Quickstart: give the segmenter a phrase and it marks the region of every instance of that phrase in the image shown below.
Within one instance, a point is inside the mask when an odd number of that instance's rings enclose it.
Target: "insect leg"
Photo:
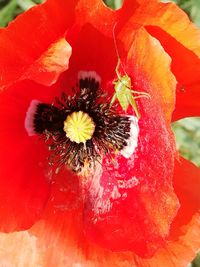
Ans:
[[[116,100],[117,98],[117,94],[115,93],[112,98],[110,104],[110,108]]]
[[[145,98],[143,97],[148,98],[150,98],[143,95],[139,95],[141,96],[134,96],[134,99]]]
[[[148,93],[144,92],[136,91],[134,90],[130,90],[135,94],[136,94],[140,95],[144,97],[150,98],[150,95]]]
[[[129,98],[129,102],[133,108],[135,112],[138,119],[140,119],[141,116],[139,111],[137,107],[137,105],[135,99],[139,97],[134,97],[132,94]]]

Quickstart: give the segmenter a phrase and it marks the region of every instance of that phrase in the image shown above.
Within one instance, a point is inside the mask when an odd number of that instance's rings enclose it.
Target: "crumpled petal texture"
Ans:
[[[190,260],[194,257],[200,246],[199,234],[200,226],[200,215],[196,214],[181,230],[178,238],[173,238],[168,242],[164,248],[159,249],[151,259],[144,259],[137,256],[131,252],[120,252],[116,253],[108,250],[103,249],[85,240],[82,230],[82,222],[81,201],[79,197],[75,197],[80,189],[77,185],[75,177],[69,177],[67,181],[62,174],[53,184],[51,196],[42,220],[38,221],[30,230],[17,233],[6,234],[0,234],[0,247],[2,248],[0,252],[1,259],[1,263],[8,263],[12,266],[29,267],[34,267],[40,264],[42,267],[55,267],[53,266],[66,267],[76,266],[93,267],[109,266],[118,267],[123,266],[128,267],[132,266],[137,267],[158,267],[161,265],[171,267],[185,267]],[[200,187],[199,170],[193,165],[184,160],[180,162],[176,162],[175,173],[174,177],[175,181],[175,188],[181,201],[182,210],[183,214],[189,211],[187,205],[188,201],[192,206],[200,201],[199,194],[195,195],[195,202],[190,200],[194,200],[193,191]],[[189,171],[192,182],[187,179]],[[180,180],[187,181],[186,187]],[[185,190],[181,191],[184,185]],[[20,247],[17,241],[20,240]]]
[[[172,70],[178,82],[177,89],[177,97],[176,108],[173,115],[173,120],[177,120],[189,116],[199,116],[200,112],[199,104],[197,100],[200,98],[199,81],[200,71],[200,31],[195,25],[190,22],[186,14],[173,3],[162,4],[155,1],[145,1],[141,5],[135,12],[133,16],[128,20],[127,25],[129,27],[134,27],[139,24],[145,26],[149,33],[160,41],[166,52],[169,54],[172,59]]]
[[[175,89],[176,81],[173,75],[170,71],[170,59],[165,53],[159,43],[144,30],[140,30],[135,34],[131,49],[128,51],[127,64],[129,73],[133,75],[133,80],[137,87],[150,93],[152,99],[141,99],[144,110],[141,109],[142,116],[139,122],[139,138],[137,150],[127,161],[123,156],[115,157],[115,164],[109,157],[103,160],[102,171],[97,171],[89,181],[86,187],[86,199],[84,216],[85,222],[86,235],[94,242],[110,249],[118,251],[127,250],[133,250],[139,254],[149,256],[160,246],[162,246],[165,239],[168,234],[169,227],[179,207],[178,202],[174,193],[172,184],[173,168],[174,140],[167,123],[170,121],[170,115],[174,107],[172,88]],[[168,78],[163,82],[163,76]],[[166,100],[171,99],[171,104]],[[163,92],[162,96],[159,91]]]
[[[24,125],[25,115],[33,96],[36,100],[38,97],[42,98],[42,94],[40,90],[33,90],[36,88],[36,84],[29,82],[17,84],[0,92],[0,140],[1,138],[0,147],[1,152],[0,157],[0,204],[0,229],[4,231],[11,231],[25,229],[29,228],[40,216],[42,211],[49,196],[50,184],[50,176],[51,171],[48,164],[47,159],[48,155],[46,145],[37,137],[30,138],[27,134]],[[45,91],[43,91],[43,99],[47,98]],[[26,91],[28,87],[30,91]]]
[[[45,51],[39,59],[35,61],[27,71],[23,74],[22,79],[30,79],[47,86],[51,85],[56,82],[56,81],[61,73],[68,69],[68,64],[72,51],[71,47],[64,38],[61,38],[50,46],[47,51]]]
[[[55,0],[50,0],[43,4],[32,8],[18,17],[16,21],[10,23],[8,27],[0,31],[0,55],[1,61],[0,68],[1,78],[0,89],[18,80],[27,79],[25,78],[32,79],[38,82],[46,85],[50,85],[55,82],[58,77],[67,67],[70,54],[70,47],[68,43],[60,38],[64,38],[66,31],[71,27],[74,20],[74,8],[76,1],[68,5],[66,1],[62,0],[54,1]],[[49,67],[45,67],[47,59]],[[37,76],[34,72],[34,69],[37,70]],[[54,56],[51,55],[53,51]]]

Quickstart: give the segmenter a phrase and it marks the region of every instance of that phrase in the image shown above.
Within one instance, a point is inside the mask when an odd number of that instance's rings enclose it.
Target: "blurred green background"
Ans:
[[[187,118],[179,121],[173,124],[173,129],[176,137],[177,143],[177,147],[181,154],[186,158],[190,160],[195,164],[200,167],[200,117],[198,118]],[[30,8],[36,4],[43,2],[43,0],[0,0],[0,27],[4,27],[19,14],[24,11]],[[177,5],[184,10],[195,24],[200,27],[200,0],[173,0]],[[120,7],[122,3],[122,0],[105,0],[106,4],[112,8],[116,9]],[[200,267],[200,254],[189,266],[196,267]],[[171,2],[169,1],[163,0],[162,2]],[[166,266],[160,266],[163,267],[168,267]]]

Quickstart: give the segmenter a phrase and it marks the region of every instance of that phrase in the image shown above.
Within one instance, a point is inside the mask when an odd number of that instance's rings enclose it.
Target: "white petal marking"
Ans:
[[[37,134],[36,133],[34,129],[34,117],[37,110],[38,103],[39,105],[41,102],[37,100],[32,100],[26,113],[25,122],[25,128],[29,136],[33,136]]]
[[[128,159],[130,157],[131,157],[135,150],[138,144],[138,140],[139,130],[138,121],[137,117],[133,116],[130,116],[130,122],[131,120],[130,129],[130,136],[128,140],[127,141],[127,146],[124,147],[120,152],[124,157]]]
[[[101,79],[99,75],[94,71],[79,71],[78,76],[79,81],[81,79],[85,80],[87,78],[95,79],[95,81],[101,83]]]

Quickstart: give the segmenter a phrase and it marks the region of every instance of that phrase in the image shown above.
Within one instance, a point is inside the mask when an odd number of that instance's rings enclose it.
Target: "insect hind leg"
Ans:
[[[151,98],[150,94],[145,92],[136,91],[134,90],[130,90],[135,94],[140,95],[142,97]]]
[[[117,98],[117,95],[115,93],[112,98],[110,103],[110,107],[113,105]]]

